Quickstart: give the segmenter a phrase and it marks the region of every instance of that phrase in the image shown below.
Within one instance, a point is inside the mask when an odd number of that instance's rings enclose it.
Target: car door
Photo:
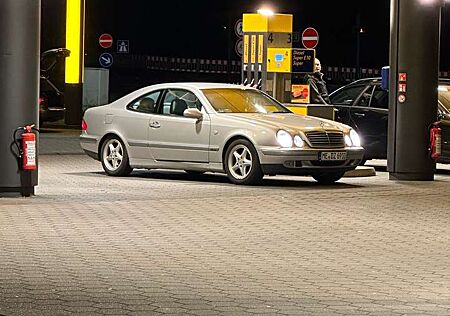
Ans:
[[[351,108],[362,93],[368,88],[366,83],[351,85],[339,89],[330,95],[330,99],[335,109],[335,120],[344,124],[351,125],[350,112]]]
[[[158,108],[158,115],[154,115],[149,123],[149,139],[150,149],[155,160],[162,161],[173,162],[177,161],[184,162],[190,162],[207,163],[209,158],[210,120],[201,103],[193,92],[183,89],[168,89],[165,90]],[[199,120],[182,116],[185,108],[197,107],[203,114],[203,119]]]
[[[365,158],[385,158],[387,154],[388,105],[388,95],[387,91],[383,90],[379,84],[374,83],[369,85],[367,89],[361,94],[355,102],[350,111],[351,124],[360,135],[362,142],[362,146],[366,149]]]
[[[129,156],[133,159],[151,159],[151,153],[149,147],[148,137],[150,118],[154,113],[156,108],[155,105],[157,104],[162,92],[160,89],[140,96],[128,104],[124,113],[124,115],[116,117],[113,121],[117,121],[117,126],[121,126],[122,128],[120,132],[127,142],[129,149]]]

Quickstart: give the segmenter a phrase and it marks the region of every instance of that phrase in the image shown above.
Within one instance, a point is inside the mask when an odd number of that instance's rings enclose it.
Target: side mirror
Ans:
[[[183,115],[184,117],[193,118],[197,119],[198,121],[202,120],[203,116],[202,112],[200,111],[196,108],[189,108],[185,110],[184,109]]]

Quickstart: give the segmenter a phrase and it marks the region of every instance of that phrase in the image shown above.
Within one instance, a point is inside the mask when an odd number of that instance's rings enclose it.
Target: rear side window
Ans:
[[[344,88],[338,91],[330,97],[331,103],[334,104],[348,105],[352,105],[354,102],[367,86],[365,85],[359,85],[355,86],[352,86]]]
[[[128,109],[138,112],[145,113],[155,113],[156,105],[157,105],[158,99],[161,93],[161,91],[155,91],[157,92],[152,92],[141,97],[132,103],[128,106]]]

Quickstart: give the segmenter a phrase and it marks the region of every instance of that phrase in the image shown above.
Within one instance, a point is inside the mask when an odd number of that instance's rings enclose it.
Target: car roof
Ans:
[[[350,84],[347,85],[365,84],[372,82],[377,83],[381,81],[381,77],[370,77],[372,78],[367,78],[359,79],[350,83]],[[450,79],[446,78],[438,78],[438,82],[441,84],[449,84],[450,86]]]
[[[116,100],[111,103],[118,104],[120,106],[124,103],[128,103],[145,93],[150,93],[148,92],[166,89],[186,89],[196,91],[204,89],[232,89],[230,88],[238,89],[255,90],[260,91],[255,88],[248,86],[233,84],[217,83],[195,82],[176,82],[172,83],[166,83],[158,84],[147,86],[131,92],[128,94]]]
[[[223,83],[219,83],[197,82],[175,82],[173,83],[168,83],[158,84],[150,86],[149,87],[158,89],[173,88],[181,88],[202,89],[218,89],[223,88],[254,89],[253,87],[234,84]]]

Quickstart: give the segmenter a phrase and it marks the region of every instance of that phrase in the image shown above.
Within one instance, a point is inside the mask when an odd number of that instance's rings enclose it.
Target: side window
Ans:
[[[375,108],[379,108],[388,109],[389,105],[389,101],[388,92],[382,89],[380,85],[375,86],[375,87],[373,95],[370,106]]]
[[[371,101],[374,89],[374,86],[371,85],[362,93],[355,104],[355,106],[364,107],[368,107]]]
[[[161,109],[159,111],[160,114],[167,115],[174,115],[183,116],[184,109],[191,108],[196,108],[201,110],[202,106],[201,102],[198,99],[195,94],[189,91],[180,89],[168,89],[164,96]]]
[[[354,102],[363,91],[366,87],[365,85],[356,85],[358,86],[353,86],[344,88],[332,95],[330,98],[332,104],[349,105],[353,105]]]
[[[141,97],[137,100],[132,103],[128,106],[128,109],[138,112],[145,113],[155,113],[155,111],[158,99],[161,93],[161,91],[155,91],[157,92],[152,92]]]

